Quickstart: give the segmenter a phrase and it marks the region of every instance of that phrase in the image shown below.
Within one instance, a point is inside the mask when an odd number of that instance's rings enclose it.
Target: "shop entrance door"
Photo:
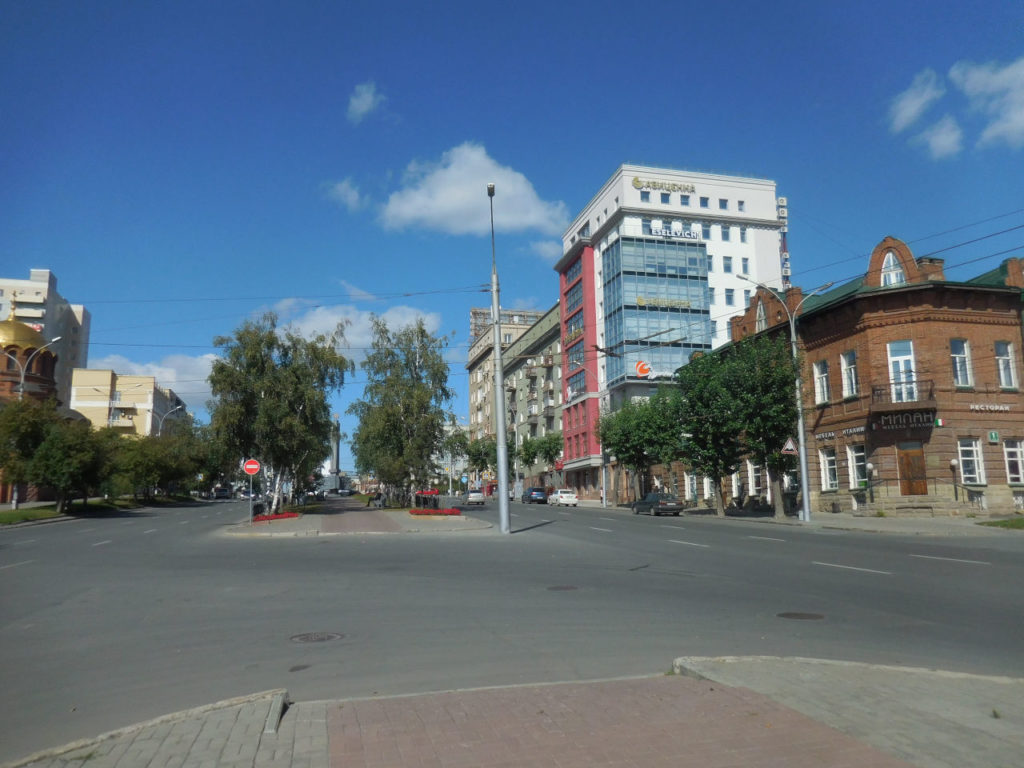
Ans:
[[[901,495],[926,495],[928,491],[923,448],[921,442],[902,442],[897,445],[897,460],[900,482],[900,489]]]

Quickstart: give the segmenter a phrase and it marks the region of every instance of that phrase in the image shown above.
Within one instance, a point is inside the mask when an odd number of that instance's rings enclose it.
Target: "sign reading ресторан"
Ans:
[[[971,411],[986,412],[1009,412],[1011,409],[1010,405],[1006,404],[977,404],[971,403],[969,407]]]
[[[686,193],[695,193],[695,186],[690,184],[671,182],[666,182],[655,180],[644,180],[634,176],[632,183],[633,187],[637,189],[647,189]]]

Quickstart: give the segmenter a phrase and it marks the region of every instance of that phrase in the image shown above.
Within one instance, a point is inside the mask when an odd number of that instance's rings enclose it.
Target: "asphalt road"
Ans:
[[[227,537],[223,527],[248,518],[242,502],[215,502],[189,507],[0,530],[0,686],[0,761],[194,705],[282,686],[298,701],[519,683],[581,680],[667,671],[676,656],[731,654],[800,655],[1024,677],[1021,537],[962,539],[888,536],[699,518],[636,517],[623,510],[511,505],[513,534],[394,535],[259,539]],[[494,502],[468,514],[497,521]]]

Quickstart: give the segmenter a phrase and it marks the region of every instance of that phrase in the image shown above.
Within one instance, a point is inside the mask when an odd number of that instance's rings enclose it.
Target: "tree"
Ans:
[[[775,518],[785,517],[782,474],[794,467],[793,458],[781,453],[787,439],[794,434],[798,416],[795,403],[794,384],[798,372],[786,338],[760,336],[741,341],[730,350],[728,363],[736,380],[743,384],[736,392],[743,428],[743,442],[753,461],[766,468],[771,486]]]
[[[279,508],[282,484],[304,478],[329,455],[332,423],[327,395],[344,386],[345,374],[353,370],[352,363],[337,350],[344,337],[344,326],[340,323],[333,332],[304,338],[286,329],[278,329],[276,315],[268,312],[258,320],[245,322],[232,336],[215,338],[215,345],[223,349],[223,356],[215,361],[209,378],[215,399],[210,405],[212,427],[216,436],[233,456],[235,465],[244,457],[258,458],[273,475],[271,512]]]
[[[449,479],[449,494],[451,491],[451,469],[459,459],[467,457],[468,452],[469,440],[465,431],[457,426],[453,418],[449,424],[447,432],[441,442],[440,455],[445,458],[449,469],[448,473]]]
[[[634,471],[634,496],[639,499],[643,491],[643,482],[650,467],[659,463],[669,463],[679,457],[682,447],[682,430],[680,425],[681,397],[676,389],[661,388],[648,400],[637,401],[627,400],[619,410],[602,416],[598,426],[602,446],[609,454],[614,455],[619,463]]]
[[[470,469],[479,473],[496,467],[497,459],[496,439],[489,437],[475,439],[470,441],[467,447],[467,458]]]
[[[434,460],[444,437],[444,425],[453,417],[447,407],[455,395],[448,385],[448,365],[444,357],[447,339],[435,337],[428,333],[421,319],[410,325],[393,332],[382,319],[376,316],[372,318],[373,334],[372,351],[360,365],[367,376],[363,397],[350,405],[348,412],[359,417],[352,443],[356,466],[360,472],[372,472],[385,485],[409,499],[414,483],[423,483],[433,474]]]
[[[743,428],[743,417],[737,392],[745,383],[739,378],[737,368],[723,355],[702,355],[694,357],[676,373],[681,392],[679,404],[679,427],[684,438],[681,445],[680,457],[695,473],[711,479],[714,485],[716,513],[724,517],[724,499],[720,479],[735,472],[741,462],[743,447],[740,438]]]
[[[30,481],[32,458],[46,437],[47,429],[59,419],[54,401],[40,402],[32,399],[10,401],[0,406],[0,465],[3,481],[12,484],[16,487]]]
[[[46,435],[33,457],[30,468],[30,481],[53,488],[57,495],[57,513],[62,514],[72,493],[78,490],[86,500],[90,488],[98,487],[108,473],[107,457],[104,447],[111,444],[100,439],[87,421],[59,419],[47,426]]]

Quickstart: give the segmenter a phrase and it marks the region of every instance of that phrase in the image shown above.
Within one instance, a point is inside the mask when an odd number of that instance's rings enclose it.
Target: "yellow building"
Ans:
[[[185,404],[172,390],[159,388],[153,376],[120,375],[113,371],[76,368],[72,371],[70,408],[89,420],[94,428],[112,427],[129,434],[142,436],[159,435],[168,421],[184,419],[187,415]]]

